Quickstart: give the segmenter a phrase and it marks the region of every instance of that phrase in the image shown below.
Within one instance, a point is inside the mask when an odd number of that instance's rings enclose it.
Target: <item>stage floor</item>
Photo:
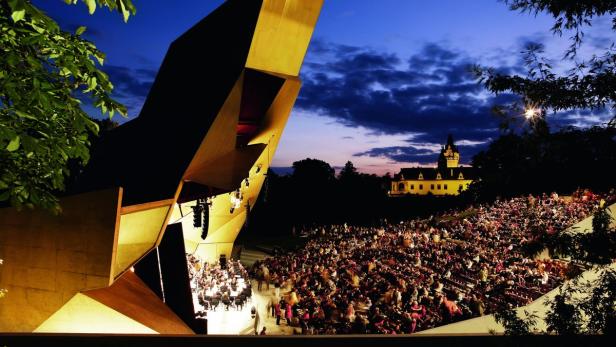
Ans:
[[[281,320],[281,325],[276,325],[276,320],[268,310],[268,304],[274,295],[274,287],[271,285],[269,290],[257,291],[257,281],[252,281],[253,294],[252,295],[252,301],[247,303],[241,311],[231,307],[227,312],[221,304],[216,311],[207,311],[208,327],[208,335],[254,335],[254,320],[251,316],[251,308],[254,306],[259,311],[260,321],[257,328],[260,333],[263,326],[266,326],[266,331],[267,335],[292,335],[295,328],[286,325],[285,320]],[[286,294],[287,290],[282,289],[281,295]]]

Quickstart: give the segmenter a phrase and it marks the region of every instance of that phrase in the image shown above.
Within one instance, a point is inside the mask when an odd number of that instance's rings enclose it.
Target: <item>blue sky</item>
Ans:
[[[399,168],[434,163],[440,145],[451,131],[462,150],[462,162],[469,163],[472,156],[498,135],[498,122],[490,113],[491,106],[512,99],[507,94],[496,97],[485,92],[468,73],[468,65],[477,63],[496,67],[505,71],[523,73],[519,52],[527,42],[545,43],[548,57],[557,62],[568,43],[565,33],[563,38],[553,37],[549,30],[552,18],[511,12],[503,2],[495,0],[325,0],[301,74],[304,84],[272,165],[287,168],[295,161],[308,157],[322,159],[339,168],[349,159],[362,171],[373,173],[397,172]],[[68,6],[61,0],[34,1],[66,29],[73,30],[80,25],[87,26],[86,38],[95,42],[98,48],[107,54],[105,68],[116,87],[115,96],[129,107],[129,118],[137,116],[169,44],[178,36],[223,2],[219,0],[148,1],[133,0],[138,13],[125,24],[119,14],[100,9],[91,17],[83,4]],[[548,118],[553,128],[566,125],[586,126],[604,122],[611,116],[606,112],[590,112],[582,110]],[[582,57],[600,52],[611,43],[609,21],[600,18],[587,33]]]

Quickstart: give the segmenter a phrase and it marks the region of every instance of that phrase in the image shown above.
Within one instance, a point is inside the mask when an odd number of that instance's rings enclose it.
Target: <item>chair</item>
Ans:
[[[214,298],[211,303],[212,310],[215,311],[216,311],[217,308],[220,303],[220,300],[218,298]]]
[[[207,300],[204,300],[202,304],[202,305],[204,308],[204,310],[209,310],[211,307],[211,302]]]
[[[243,307],[244,301],[240,298],[242,297],[236,297],[235,300],[235,305],[237,310],[239,310],[243,309]]]

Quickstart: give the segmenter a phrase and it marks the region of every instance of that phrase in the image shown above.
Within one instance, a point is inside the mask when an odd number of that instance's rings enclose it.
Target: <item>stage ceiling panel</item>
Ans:
[[[208,162],[202,164],[190,175],[186,177],[187,180],[226,191],[231,191],[237,189],[245,178],[249,176],[249,171],[263,152],[267,145],[265,144],[253,144],[233,150],[222,156]]]

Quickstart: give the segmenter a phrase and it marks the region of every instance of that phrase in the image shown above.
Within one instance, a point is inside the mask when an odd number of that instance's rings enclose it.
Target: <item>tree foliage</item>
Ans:
[[[504,119],[502,130],[508,130],[514,117],[518,117],[524,108],[535,107],[545,110],[559,111],[579,108],[597,110],[616,106],[616,55],[614,43],[603,52],[581,61],[577,53],[583,42],[584,30],[600,17],[611,17],[612,31],[616,31],[616,0],[569,1],[549,0],[503,0],[511,10],[532,14],[546,13],[555,19],[551,32],[559,37],[566,32],[571,33],[569,46],[561,58],[573,66],[563,74],[556,73],[551,61],[544,56],[544,46],[530,43],[525,49],[523,58],[528,69],[526,76],[504,74],[492,68],[476,66],[475,71],[479,81],[492,93],[510,92],[521,96],[521,101],[494,107],[495,112]],[[562,186],[568,184],[592,186],[598,184],[605,190],[614,177],[614,133],[609,129],[592,129],[588,131],[568,131],[552,134],[544,132],[521,136],[510,134],[494,142],[488,150],[475,157],[474,164],[482,168],[482,179],[468,192],[477,195],[491,191],[493,196],[498,186],[518,194],[522,192],[538,192],[533,183],[541,185],[543,191],[575,188]],[[559,235],[547,235],[544,230],[533,230],[536,240],[525,248],[531,254],[547,246],[551,253],[569,257],[573,260],[592,264],[598,270],[598,279],[591,281],[574,280],[563,288],[548,305],[546,317],[548,332],[562,334],[585,334],[612,333],[616,327],[616,271],[610,266],[616,258],[616,231],[610,227],[611,217],[606,210],[600,210],[594,216],[592,232],[586,233],[574,233],[564,232]],[[507,335],[531,334],[537,322],[532,319],[522,319],[510,308],[496,314],[496,319],[505,326]],[[527,177],[528,173],[533,173],[532,180],[523,181],[514,177]],[[616,123],[614,116],[607,126],[613,127]],[[586,171],[579,173],[576,167]],[[505,177],[497,178],[499,172]]]
[[[612,128],[593,127],[589,129],[566,128],[554,133],[538,136],[534,133],[516,134],[505,134],[492,142],[487,149],[477,154],[473,159],[473,164],[480,178],[471,185],[464,195],[471,195],[476,199],[491,200],[497,196],[508,197],[529,194],[537,194],[554,191],[559,193],[568,194],[580,187],[589,188],[598,191],[606,191],[613,187],[616,168],[612,163],[616,162],[616,130]]]
[[[525,312],[525,317],[523,318],[519,317],[516,312],[514,308],[509,308],[497,312],[494,316],[496,321],[501,324],[505,327],[505,334],[513,336],[521,336],[531,334],[537,322],[537,317],[535,313]]]
[[[479,80],[492,93],[510,92],[520,95],[523,99],[523,105],[515,104],[512,109],[519,114],[521,108],[531,104],[556,111],[578,108],[589,109],[601,109],[607,106],[614,107],[616,99],[616,53],[613,46],[607,47],[605,52],[585,60],[577,61],[577,52],[583,42],[584,28],[590,26],[598,16],[612,16],[612,29],[616,31],[616,1],[610,0],[577,1],[539,0],[504,0],[511,10],[534,14],[547,13],[555,19],[552,29],[553,34],[559,36],[566,32],[572,32],[571,43],[562,58],[572,61],[573,66],[567,73],[560,75],[556,73],[550,61],[544,57],[544,47],[539,44],[529,44],[524,51],[524,59],[528,68],[527,76],[503,74],[492,68],[476,67],[475,71]],[[507,112],[507,107],[496,107],[501,112]],[[616,118],[612,118],[612,126]]]
[[[593,217],[592,228],[589,232],[565,231],[555,235],[548,235],[544,232],[544,236],[536,241],[538,245],[547,246],[551,253],[570,258],[573,263],[578,262],[591,265],[597,273],[596,278],[587,280],[575,277],[570,282],[563,285],[553,299],[544,303],[547,307],[545,319],[548,333],[553,333],[562,335],[583,334],[613,334],[616,330],[616,268],[611,266],[616,258],[616,228],[611,226],[612,218],[607,209],[603,208],[597,211]],[[521,319],[511,307],[495,314],[495,319],[505,327],[505,333],[509,335],[523,335],[532,333],[537,323],[536,314]]]
[[[127,109],[109,96],[113,87],[107,75],[97,68],[105,61],[105,55],[81,36],[87,28],[81,26],[73,33],[61,30],[57,23],[26,0],[7,0],[0,3],[0,202],[7,201],[18,208],[27,207],[41,207],[58,213],[59,207],[56,192],[63,190],[65,177],[69,174],[68,162],[75,159],[85,165],[89,158],[89,135],[98,133],[98,127],[81,108],[82,100],[89,100],[105,114],[112,116],[116,112],[125,115]],[[130,0],[83,0],[92,14],[98,6],[120,11],[125,20],[136,11]],[[65,0],[67,4],[75,4],[78,0]]]

